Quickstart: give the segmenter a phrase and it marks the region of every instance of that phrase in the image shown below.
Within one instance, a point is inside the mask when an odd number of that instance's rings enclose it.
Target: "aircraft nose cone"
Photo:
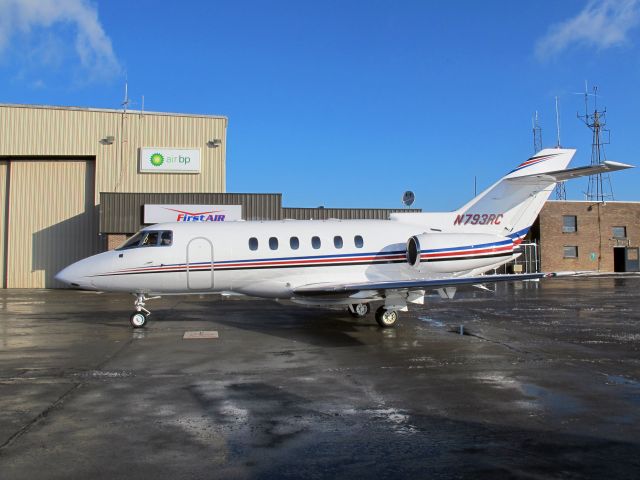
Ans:
[[[67,285],[72,286],[79,287],[79,283],[76,282],[77,279],[73,271],[74,270],[73,265],[65,268],[56,274],[54,278],[58,281]]]
[[[73,264],[65,268],[56,274],[54,278],[58,281],[74,288],[89,289],[94,289],[94,288],[90,281],[86,276],[85,268],[81,265],[82,261]]]

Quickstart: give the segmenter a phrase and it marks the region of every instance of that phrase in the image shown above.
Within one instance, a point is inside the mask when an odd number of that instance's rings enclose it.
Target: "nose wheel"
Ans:
[[[136,311],[130,316],[130,323],[134,329],[146,327],[148,317],[151,315],[151,312],[145,308],[145,302],[148,300],[155,299],[161,297],[152,297],[148,298],[143,294],[136,294],[136,299],[134,302],[134,306]]]
[[[130,317],[130,322],[133,328],[142,328],[146,326],[147,320],[147,315],[141,312],[134,312]]]

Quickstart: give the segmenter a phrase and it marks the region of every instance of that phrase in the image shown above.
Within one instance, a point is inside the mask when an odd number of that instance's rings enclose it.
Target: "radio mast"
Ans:
[[[534,154],[538,153],[542,148],[542,130],[539,125],[538,118],[538,111],[536,111],[534,116],[532,119],[533,146]]]
[[[565,181],[556,183],[554,191],[556,200],[566,201],[566,194]],[[555,100],[556,124],[557,139],[556,148],[561,148],[560,139],[560,119],[558,99],[556,95]]]
[[[604,149],[604,145],[609,144],[610,132],[606,127],[606,108],[602,110],[598,110],[597,105],[597,86],[593,86],[593,93],[589,93],[585,83],[585,91],[584,95],[585,107],[585,114],[581,115],[577,114],[578,118],[592,131],[592,142],[591,165],[597,165],[606,159]],[[588,188],[586,194],[586,199],[590,201],[599,202],[604,202],[614,199],[612,187],[609,174],[603,173],[589,176]],[[594,109],[592,114],[589,113],[589,96],[594,96]],[[606,140],[602,139],[606,134]]]

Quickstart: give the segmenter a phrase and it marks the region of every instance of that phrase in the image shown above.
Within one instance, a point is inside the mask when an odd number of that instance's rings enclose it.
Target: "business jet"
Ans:
[[[491,186],[456,211],[443,213],[393,213],[388,220],[308,220],[213,222],[183,222],[156,224],[142,229],[118,248],[77,262],[58,272],[56,279],[78,289],[132,293],[136,297],[130,323],[135,328],[144,327],[150,314],[145,302],[160,295],[223,293],[289,300],[304,305],[343,305],[355,318],[369,314],[371,301],[383,301],[374,316],[382,328],[392,327],[410,303],[423,304],[428,293],[452,299],[458,287],[496,282],[511,282],[556,276],[557,273],[482,275],[516,258],[521,254],[519,246],[557,182],[583,176],[624,169],[632,166],[609,161],[598,165],[566,169],[576,150],[556,148],[543,150],[519,165]]]

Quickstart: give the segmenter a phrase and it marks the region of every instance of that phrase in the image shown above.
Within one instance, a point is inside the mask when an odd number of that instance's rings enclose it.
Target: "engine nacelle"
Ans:
[[[409,237],[407,242],[406,255],[407,263],[421,272],[454,272],[474,269],[506,262],[513,256],[515,246],[512,238],[491,234],[427,233]]]

